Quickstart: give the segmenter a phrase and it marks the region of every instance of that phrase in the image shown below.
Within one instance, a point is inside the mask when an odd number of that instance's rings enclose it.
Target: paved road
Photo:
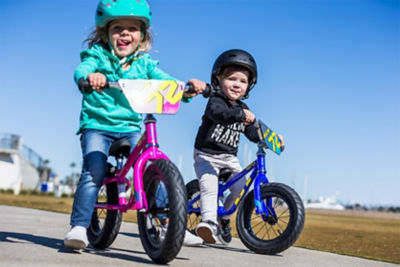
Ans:
[[[105,251],[99,251],[89,248],[81,252],[76,252],[68,250],[63,247],[63,238],[69,228],[68,224],[69,216],[65,214],[23,208],[4,206],[0,206],[0,266],[98,266],[114,266],[126,264],[131,264],[137,266],[149,266],[154,264],[143,250],[138,233],[137,224],[123,222],[121,231],[113,245]],[[230,247],[209,246],[197,247],[183,247],[175,260],[169,263],[169,266],[249,266],[253,267],[260,266],[337,266],[358,266],[362,267],[375,266],[399,266],[397,265],[316,251],[297,248],[291,248],[281,254],[274,256],[259,255],[251,252],[237,239],[235,239]]]

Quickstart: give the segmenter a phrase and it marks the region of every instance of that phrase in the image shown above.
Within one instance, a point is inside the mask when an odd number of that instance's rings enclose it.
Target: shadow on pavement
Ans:
[[[129,261],[134,262],[138,262],[148,264],[155,264],[154,262],[147,258],[147,254],[143,251],[139,251],[123,249],[115,248],[111,247],[104,250],[100,250],[94,249],[91,245],[87,248],[82,251],[77,251],[65,248],[62,239],[57,239],[48,237],[38,236],[30,234],[23,233],[7,232],[0,232],[0,242],[6,242],[22,244],[35,244],[45,246],[56,250],[61,253],[68,253],[79,254],[84,253],[93,254],[106,257],[120,259]],[[126,235],[138,238],[139,234],[122,233]],[[144,255],[146,258],[130,255],[133,254],[137,254]],[[187,260],[184,258],[176,257],[176,259]]]
[[[133,254],[141,254],[146,256],[147,257],[146,253],[141,251],[137,251],[122,249],[113,248],[109,248],[105,250],[98,250],[89,247],[89,248],[85,249],[84,252],[97,255],[102,256],[109,258],[113,258],[130,261],[133,262],[138,262],[148,264],[155,264],[154,262],[149,259],[144,258],[131,255],[130,256],[131,252]],[[130,254],[125,254],[116,252],[113,251],[119,251],[123,252],[130,253]]]
[[[206,247],[208,247],[222,250],[227,251],[237,252],[244,253],[252,254],[256,254],[256,253],[252,251],[247,249],[243,249],[231,247],[229,246],[219,245],[205,244]],[[282,257],[282,255],[277,254],[275,255],[267,255],[269,256],[273,256]]]
[[[24,243],[32,243],[37,244],[55,249],[61,249],[64,247],[63,244],[63,240],[46,237],[23,233],[7,232],[0,232],[0,242],[4,242],[19,243],[23,244]]]
[[[140,235],[136,233],[119,232],[118,235],[124,235],[130,237],[136,238],[140,238]]]

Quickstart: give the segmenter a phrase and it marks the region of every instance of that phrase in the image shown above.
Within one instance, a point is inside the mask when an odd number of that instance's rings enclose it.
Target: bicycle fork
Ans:
[[[256,210],[256,214],[261,215],[262,219],[270,223],[276,223],[277,217],[272,201],[272,197],[268,197],[266,203],[262,199],[262,194],[261,190],[262,184],[268,184],[269,181],[266,175],[265,156],[265,152],[262,146],[259,143],[257,154],[257,160],[255,177],[254,194],[254,198]]]

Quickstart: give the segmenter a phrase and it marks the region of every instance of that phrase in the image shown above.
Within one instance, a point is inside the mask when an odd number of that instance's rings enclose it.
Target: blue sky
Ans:
[[[350,202],[399,205],[400,171],[400,1],[344,0],[281,1],[247,0],[194,1],[190,0],[152,0],[154,43],[151,55],[160,61],[159,67],[183,81],[193,77],[209,82],[212,65],[217,56],[227,49],[240,48],[251,52],[258,63],[259,81],[246,102],[257,117],[285,137],[287,148],[281,156],[268,154],[269,175],[272,180],[290,184],[304,197],[311,198],[334,196],[344,202]],[[97,0],[65,1],[0,1],[2,33],[0,45],[0,76],[2,83],[0,91],[0,132],[20,134],[25,143],[50,162],[50,166],[63,178],[71,172],[70,162],[81,162],[79,137],[75,135],[78,125],[81,97],[73,81],[73,71],[79,63],[79,53],[84,47],[82,42],[93,28]],[[163,151],[179,166],[186,182],[194,178],[192,154],[194,140],[206,103],[205,98],[199,97],[189,104],[182,105],[178,114],[173,116],[158,116],[159,140]],[[244,135],[238,156],[243,164],[255,157],[255,145],[246,141]]]

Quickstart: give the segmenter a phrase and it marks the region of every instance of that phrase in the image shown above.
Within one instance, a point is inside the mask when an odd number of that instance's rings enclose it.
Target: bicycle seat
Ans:
[[[116,140],[118,141],[113,142],[109,150],[109,155],[112,156],[116,157],[122,154],[123,156],[128,157],[130,153],[131,145],[131,144],[128,140],[128,139],[123,138],[125,139]]]
[[[232,174],[232,171],[228,168],[222,168],[219,173],[218,178],[221,181],[225,182],[229,179]]]

